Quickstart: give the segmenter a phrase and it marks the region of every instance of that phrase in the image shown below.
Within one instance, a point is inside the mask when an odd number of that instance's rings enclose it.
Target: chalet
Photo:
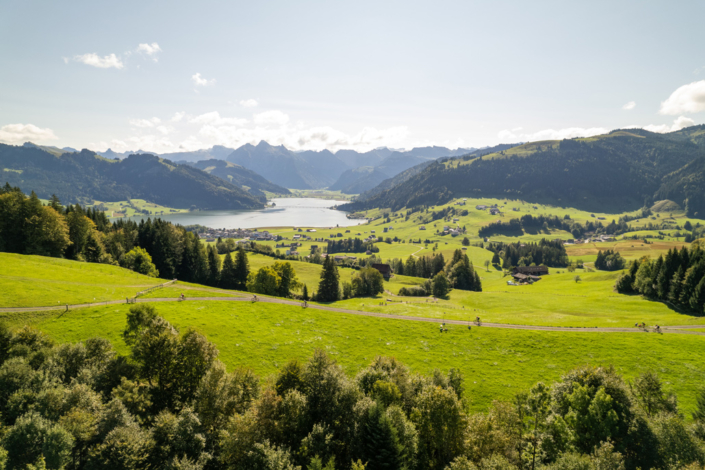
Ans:
[[[540,266],[525,266],[515,267],[512,272],[514,276],[514,274],[532,275],[535,276],[548,275],[549,273],[548,267],[542,265]]]
[[[316,229],[307,229],[307,232],[316,232]]]
[[[497,208],[490,208],[490,214],[495,215],[496,215],[500,213],[500,210]]]
[[[292,250],[286,250],[286,255],[289,256],[297,256],[300,254],[294,249],[290,249]]]
[[[319,248],[318,245],[311,245],[310,248],[312,252],[318,249]]]
[[[487,208],[487,206],[485,205],[477,205],[476,208],[478,210],[486,210]]]
[[[457,223],[459,220],[459,218],[455,218],[454,217],[453,222]]]
[[[426,230],[426,227],[425,226],[421,226],[420,225],[419,230]]]
[[[380,264],[374,263],[376,264],[372,264],[372,268],[373,268],[379,271],[383,276],[385,280],[389,280],[392,275],[392,270],[389,264]]]

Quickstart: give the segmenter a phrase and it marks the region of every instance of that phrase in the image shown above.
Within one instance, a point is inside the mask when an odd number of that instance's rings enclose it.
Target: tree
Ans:
[[[235,289],[237,285],[237,281],[235,269],[235,265],[231,255],[228,251],[223,261],[220,279],[220,286],[225,289]]]
[[[581,281],[581,277],[579,275],[575,275],[577,276],[574,276],[574,281],[577,283]]]
[[[306,301],[310,300],[310,295],[309,297],[308,289],[306,284],[304,284],[303,287],[302,296],[302,300]]]
[[[370,267],[366,267],[357,272],[352,281],[352,286],[353,292],[355,297],[375,296],[384,292],[384,279],[381,273],[377,269]]]
[[[250,272],[248,260],[247,255],[242,245],[238,246],[235,262],[236,289],[241,290],[246,290],[248,279]]]
[[[498,252],[495,252],[492,258],[492,264],[496,266],[499,266],[501,260]]]
[[[462,241],[462,245],[464,246],[468,246],[470,245],[470,241],[468,237],[464,237]]]
[[[384,407],[376,404],[369,408],[363,425],[359,443],[363,455],[361,455],[362,460],[368,462],[367,466],[367,470],[395,469],[401,467],[401,455],[402,449],[399,443],[396,430],[387,416],[384,412]]]
[[[208,245],[207,248],[208,270],[208,284],[212,286],[218,286],[220,282],[221,259],[218,253],[217,248],[212,245]]]
[[[339,275],[335,262],[332,256],[327,256],[324,262],[322,271],[320,276],[320,280],[317,295],[317,300],[324,302],[331,302],[339,300],[340,296]]]
[[[247,284],[247,290],[256,293],[275,296],[279,294],[279,288],[281,280],[280,276],[274,268],[269,266],[266,266],[259,269],[256,273],[250,274]]]
[[[32,216],[26,220],[25,235],[25,242],[26,244],[25,253],[46,256],[61,257],[70,243],[69,232],[68,226],[63,217],[52,207],[44,206],[40,208],[39,213]]]
[[[92,220],[85,216],[83,211],[77,205],[66,215],[66,220],[69,230],[69,236],[71,244],[67,252],[68,257],[78,260],[84,260],[84,252],[90,236],[95,229],[95,225]]]
[[[433,278],[433,296],[440,298],[444,298],[450,291],[450,284],[446,275],[445,272],[441,271]]]
[[[157,277],[159,273],[156,268],[149,253],[144,249],[140,247],[135,247],[125,255],[123,262],[125,267],[139,273],[152,277]]]
[[[489,270],[490,260],[485,260],[484,264],[486,268],[486,271],[489,272]]]
[[[62,426],[52,423],[35,412],[30,412],[18,418],[14,425],[7,432],[3,439],[3,444],[8,453],[7,458],[9,468],[24,468],[28,465],[36,462],[38,457],[44,457],[48,468],[57,469],[63,468],[68,463],[70,454],[74,441],[72,437]]]
[[[298,290],[300,283],[296,275],[295,271],[290,262],[275,262],[273,267],[279,276],[280,279],[277,290],[277,295],[281,297],[289,297],[292,290]]]

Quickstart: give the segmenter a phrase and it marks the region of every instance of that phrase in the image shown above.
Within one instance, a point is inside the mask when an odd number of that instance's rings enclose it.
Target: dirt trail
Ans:
[[[493,328],[538,331],[622,333],[638,333],[653,332],[653,328],[646,330],[638,328],[606,327],[564,327],[491,323],[482,322],[480,328]],[[421,317],[344,309],[322,305],[309,304],[306,308],[346,314],[383,318],[398,320],[424,322],[451,325],[470,326],[478,329],[478,326],[469,321]],[[681,326],[665,326],[661,328],[662,333],[684,334],[705,336],[705,332],[687,330],[692,329],[705,329],[705,325],[683,325]],[[252,296],[243,294],[236,294],[232,297],[188,297],[186,301],[229,301],[252,302]],[[66,310],[65,306],[46,307],[0,308],[0,313],[44,311],[55,310]],[[301,302],[283,299],[259,296],[257,302],[274,303],[302,307]],[[120,300],[85,304],[69,305],[69,310],[88,307],[126,303]],[[178,298],[148,298],[142,299],[138,298],[136,303],[151,302],[178,302]]]

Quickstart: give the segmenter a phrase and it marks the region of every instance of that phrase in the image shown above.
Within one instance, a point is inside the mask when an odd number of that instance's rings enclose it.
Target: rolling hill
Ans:
[[[35,191],[40,198],[48,198],[54,193],[65,203],[85,203],[95,200],[110,202],[135,198],[147,200],[162,205],[180,208],[219,209],[254,209],[263,207],[262,202],[240,187],[188,165],[180,165],[150,154],[132,155],[122,160],[109,160],[89,150],[73,153],[49,152],[35,146],[13,146],[0,144],[0,165],[3,181],[27,191]]]
[[[581,139],[535,142],[497,151],[480,157],[477,153],[463,157],[435,161],[416,175],[371,197],[342,206],[342,210],[359,210],[377,207],[391,208],[395,210],[405,207],[440,204],[458,196],[513,198],[588,209],[609,208],[613,210],[638,208],[656,195],[661,199],[671,199],[680,204],[684,198],[692,199],[691,211],[702,211],[701,203],[705,187],[701,183],[703,164],[700,159],[705,155],[705,146],[702,137],[702,126],[696,126],[673,134],[657,134],[639,129],[617,130],[605,135]]]

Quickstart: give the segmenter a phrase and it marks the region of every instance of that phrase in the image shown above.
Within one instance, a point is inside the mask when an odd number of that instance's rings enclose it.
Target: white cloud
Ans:
[[[662,124],[664,125],[651,125],[645,126],[642,128],[650,132],[661,133],[666,133],[678,131],[684,128],[689,127],[695,125],[695,121],[693,119],[681,116],[676,119],[672,125]]]
[[[258,106],[258,102],[256,100],[252,99],[248,99],[246,100],[242,100],[238,103],[242,106],[248,108],[256,107]]]
[[[271,111],[267,111],[260,113],[254,115],[254,120],[255,124],[267,126],[268,125],[283,125],[289,123],[289,116],[282,112],[278,110],[273,110]]]
[[[172,128],[174,127],[161,125],[156,127],[156,130],[163,134],[163,135],[167,135],[171,133],[176,129]]]
[[[659,113],[666,115],[674,115],[690,113],[696,113],[705,110],[705,80],[702,80],[678,87],[661,105]]]
[[[142,128],[151,128],[161,123],[161,119],[154,117],[150,119],[132,119],[128,121],[131,126]]]
[[[510,131],[515,132],[522,130],[524,128],[522,127],[518,127],[514,128]]]
[[[163,51],[158,44],[159,43],[153,42],[152,44],[144,43],[139,44],[136,51],[151,56]]]
[[[622,106],[622,109],[625,110],[631,110],[635,108],[636,106],[636,102],[634,101],[630,101]]]
[[[124,65],[120,58],[113,53],[103,57],[101,57],[94,53],[88,53],[86,54],[74,56],[74,60],[97,68],[111,68],[122,69]]]
[[[30,141],[35,143],[44,141],[57,139],[57,137],[51,129],[47,128],[43,129],[31,124],[10,124],[0,127],[0,141],[10,144],[15,144]]]
[[[179,122],[182,120],[186,113],[184,112],[176,112],[170,120],[172,121],[170,122]]]
[[[210,86],[214,84],[216,80],[214,79],[206,79],[202,77],[200,73],[196,73],[191,77],[193,81],[196,86]]]
[[[607,133],[610,130],[603,128],[585,128],[574,127],[556,130],[552,129],[547,129],[528,134],[527,133],[517,134],[507,129],[500,131],[497,135],[501,143],[518,142],[527,142],[547,140],[558,140],[569,139],[579,137],[588,137]]]
[[[249,122],[247,119],[237,118],[224,118],[220,116],[219,112],[215,111],[207,113],[189,119],[189,123],[196,124],[205,124],[217,126],[241,126]]]

